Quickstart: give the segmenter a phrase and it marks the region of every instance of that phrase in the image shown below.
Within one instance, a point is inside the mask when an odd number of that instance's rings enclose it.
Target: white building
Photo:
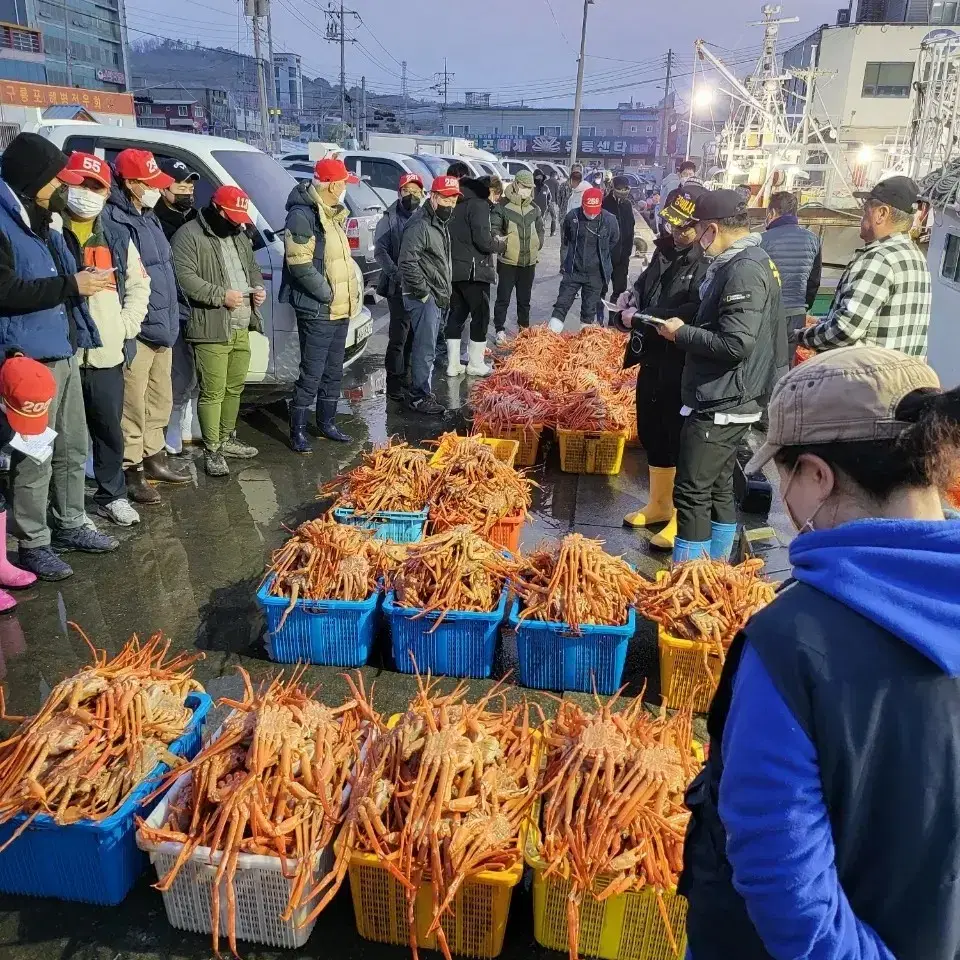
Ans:
[[[275,79],[277,94],[277,104],[285,112],[299,113],[303,111],[304,105],[303,78],[301,60],[300,55],[292,53],[276,53],[273,58]]]
[[[810,115],[824,127],[828,150],[815,143],[810,186],[823,188],[826,201],[838,205],[852,202],[830,158],[840,167],[848,184],[855,189],[869,188],[895,162],[894,158],[906,147],[909,137],[914,95],[913,88],[922,39],[931,31],[928,25],[861,23],[846,26],[822,27],[786,52],[782,60],[787,71],[812,67],[832,75],[817,78]],[[802,112],[807,83],[795,78],[788,87],[787,113],[796,119]]]

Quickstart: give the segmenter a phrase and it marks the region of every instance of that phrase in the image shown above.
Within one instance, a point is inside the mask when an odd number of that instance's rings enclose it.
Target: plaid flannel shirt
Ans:
[[[912,356],[925,357],[931,309],[931,279],[925,258],[908,234],[900,233],[868,244],[849,265],[840,280],[829,311],[818,323],[799,332],[798,344],[818,351],[859,344],[893,349]]]

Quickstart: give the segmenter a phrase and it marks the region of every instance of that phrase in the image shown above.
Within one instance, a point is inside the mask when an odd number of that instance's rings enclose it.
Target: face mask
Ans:
[[[620,199],[625,199],[629,198],[630,194],[630,190],[616,190],[615,195]]]
[[[716,233],[709,230],[703,233],[698,239],[701,248],[705,253],[709,251],[710,247],[716,242]]]
[[[156,206],[160,199],[161,195],[159,190],[151,188],[146,188],[142,193],[139,200],[143,208],[148,209],[152,209]]]
[[[62,183],[50,196],[47,206],[48,211],[52,214],[61,214],[65,212],[67,208],[68,186]]]
[[[78,186],[71,186],[68,188],[66,205],[69,212],[84,220],[90,220],[99,215],[105,205],[105,197],[98,194],[86,188]]]
[[[788,515],[796,530],[798,536],[815,530],[814,521],[826,502],[825,500],[820,502],[813,514],[803,523],[799,522],[787,499],[787,495],[795,477],[800,463],[799,459],[794,465],[788,480],[781,493],[781,498]]]
[[[532,196],[533,190],[528,187],[518,187],[516,192],[520,199],[528,199]]]
[[[338,194],[336,198],[336,204],[342,204],[346,196],[346,187],[344,187]]]
[[[438,206],[436,209],[437,218],[442,222],[448,222],[453,213],[454,208],[447,206]]]
[[[591,213],[584,210],[585,217],[589,220],[595,220],[599,216],[598,212]]]
[[[417,209],[420,205],[420,198],[414,194],[407,194],[401,197],[401,205],[405,211],[411,212]]]
[[[175,194],[172,204],[173,208],[181,212],[187,212],[193,208],[194,200],[194,196],[191,194]]]

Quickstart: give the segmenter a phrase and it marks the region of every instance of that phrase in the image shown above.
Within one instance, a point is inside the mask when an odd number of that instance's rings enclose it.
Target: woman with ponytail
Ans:
[[[879,348],[853,347],[827,352],[794,369],[777,384],[770,406],[768,439],[746,470],[750,473],[772,460],[780,475],[782,499],[800,533],[789,547],[794,579],[741,631],[731,648],[709,716],[710,756],[686,798],[692,812],[680,890],[689,897],[688,940],[692,960],[954,960],[960,956],[960,521],[944,519],[942,494],[960,477],[960,390],[941,391],[936,375],[921,359]]]

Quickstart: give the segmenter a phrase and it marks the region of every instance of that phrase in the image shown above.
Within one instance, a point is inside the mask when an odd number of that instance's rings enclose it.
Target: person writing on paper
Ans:
[[[681,432],[674,491],[678,527],[673,556],[675,562],[707,556],[717,560],[729,560],[737,530],[733,477],[737,448],[752,423],[760,421],[763,398],[771,395],[779,340],[785,338],[779,279],[775,266],[760,245],[761,236],[750,232],[746,203],[736,190],[707,191],[697,197],[691,217],[695,220],[697,241],[711,262],[700,287],[701,305],[691,323],[674,316],[656,327],[658,334],[671,342],[684,354],[681,393],[683,424]]]
[[[0,367],[0,422],[0,445],[6,446],[11,440],[32,442],[38,440],[37,451],[49,450],[53,439],[45,437],[49,432],[49,411],[57,392],[56,378],[47,366],[25,356],[19,351],[11,350]],[[6,535],[7,503],[0,492],[0,542],[4,545],[0,553],[0,587],[22,589],[33,585],[38,578],[35,573],[16,567],[9,561],[5,547]],[[0,590],[0,612],[5,612],[16,607],[16,599],[4,590]]]
[[[90,527],[84,505],[84,474],[88,443],[78,351],[103,346],[85,298],[110,288],[115,281],[111,270],[82,270],[61,233],[52,227],[52,217],[66,210],[68,187],[82,184],[83,176],[67,168],[67,156],[52,143],[37,134],[21,133],[6,147],[0,160],[0,352],[13,347],[50,368],[58,389],[47,415],[55,432],[54,455],[39,462],[15,450],[11,460],[12,532],[19,545],[21,566],[45,580],[62,580],[72,575],[73,569],[51,548],[99,553],[115,550],[120,542]]]
[[[185,339],[194,348],[200,391],[197,410],[204,446],[204,469],[209,476],[227,476],[230,472],[225,458],[249,459],[257,456],[259,450],[238,440],[235,432],[245,380],[251,362],[249,331],[262,332],[262,320],[259,310],[266,298],[262,275],[244,226],[253,223],[248,211],[249,196],[237,186],[219,186],[206,207],[174,236],[173,252],[177,278],[191,309],[184,333]]]
[[[150,284],[134,242],[103,220],[102,211],[111,187],[111,173],[106,161],[92,154],[74,151],[69,158],[68,168],[84,176],[83,184],[68,188],[67,209],[63,212],[64,235],[77,260],[92,268],[113,270],[113,285],[89,297],[88,305],[104,345],[80,352],[80,369],[87,423],[92,445],[94,477],[98,486],[93,498],[98,514],[120,526],[130,526],[140,521],[140,516],[128,500],[123,466],[124,444],[122,421],[124,394],[124,361],[132,355],[133,341],[139,333],[149,302]]]
[[[681,414],[681,382],[685,354],[659,334],[646,317],[665,319],[675,317],[692,322],[700,306],[700,288],[710,263],[696,240],[696,222],[692,219],[696,201],[705,188],[694,185],[678,189],[670,196],[661,216],[663,223],[650,264],[636,281],[632,289],[622,294],[618,302],[622,327],[631,331],[625,363],[626,368],[639,363],[636,391],[637,420],[639,439],[646,453],[649,478],[649,501],[642,507],[624,517],[625,525],[636,528],[665,524],[650,540],[650,547],[672,551],[677,531],[677,521],[673,501],[674,484],[683,418]]]
[[[960,953],[960,648],[957,643],[960,520],[945,520],[940,496],[955,482],[960,450],[960,389],[941,391],[937,376],[922,359],[888,349],[860,346],[825,352],[789,372],[773,389],[767,440],[745,470],[752,473],[772,463],[786,511],[799,533],[789,546],[793,578],[769,605],[753,616],[731,644],[708,716],[710,750],[706,766],[687,790],[689,820],[679,892],[688,898],[687,933],[691,960],[954,960]]]

